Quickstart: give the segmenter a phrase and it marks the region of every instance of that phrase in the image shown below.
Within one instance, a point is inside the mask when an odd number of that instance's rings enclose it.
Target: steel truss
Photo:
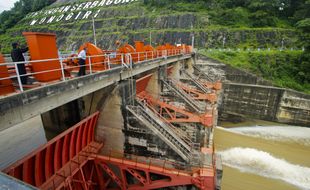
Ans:
[[[108,189],[124,189],[136,190],[155,189],[168,187],[192,185],[199,189],[210,190],[215,190],[215,171],[214,164],[207,167],[185,169],[178,165],[177,163],[130,155],[122,156],[107,156],[99,155],[99,151],[103,147],[103,143],[96,142],[94,138],[94,131],[99,115],[99,111],[90,116],[56,137],[48,143],[6,169],[4,172],[29,184],[44,190],[85,190]]]
[[[187,93],[193,97],[193,99],[198,100],[204,100],[208,101],[212,103],[215,103],[217,101],[217,97],[215,93],[211,93],[205,94],[207,93],[202,92],[199,90],[189,87],[186,85],[180,82],[179,81],[176,85],[180,88],[184,90]]]
[[[143,91],[137,95],[139,99],[155,108],[152,110],[158,110],[157,112],[167,120],[168,122],[173,123],[200,123],[205,126],[208,127],[212,127],[213,125],[213,116],[212,114],[213,110],[207,113],[201,114],[196,114],[188,111],[183,108],[167,103],[159,99],[155,99],[150,95],[147,92]]]

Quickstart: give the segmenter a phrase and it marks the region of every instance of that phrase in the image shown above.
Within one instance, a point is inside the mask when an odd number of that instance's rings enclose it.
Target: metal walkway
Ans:
[[[195,84],[195,86],[199,88],[199,89],[205,93],[209,93],[211,92],[210,89],[206,88],[203,84],[202,85],[200,81],[196,79],[185,70],[183,70],[182,73],[184,73],[187,78],[194,84]]]
[[[145,105],[137,100],[138,104],[136,105],[129,105],[127,106],[127,110],[129,111],[147,127],[154,133],[158,135],[164,142],[180,156],[186,161],[189,162],[191,158],[191,152],[194,151],[191,147],[192,143],[185,133],[168,122],[165,122],[165,119],[158,114],[156,114],[146,105]]]
[[[200,79],[204,79],[208,81],[209,82],[210,82],[214,83],[218,81],[222,81],[224,79],[218,74],[213,72],[209,72],[207,73],[201,70],[198,65],[193,65],[194,71],[198,73],[198,78],[197,76],[198,81]]]
[[[187,105],[189,106],[196,112],[200,113],[204,113],[205,112],[205,108],[204,107],[200,107],[200,102],[199,102],[195,100],[188,94],[182,89],[177,86],[173,80],[170,79],[166,81],[164,80],[162,80],[163,84],[170,90],[172,91],[186,102],[185,103],[189,104]]]

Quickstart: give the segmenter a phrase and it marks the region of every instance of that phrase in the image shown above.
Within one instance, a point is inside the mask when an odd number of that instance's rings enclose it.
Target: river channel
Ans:
[[[273,123],[261,121],[253,121],[249,122],[236,124],[230,123],[221,123],[221,127],[215,128],[215,151],[221,155],[223,166],[222,190],[293,190],[297,189],[310,190],[310,128],[293,126],[281,125],[277,123]]]

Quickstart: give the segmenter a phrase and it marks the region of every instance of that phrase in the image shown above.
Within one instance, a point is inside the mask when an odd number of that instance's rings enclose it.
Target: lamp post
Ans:
[[[93,33],[94,41],[95,46],[97,46],[96,36],[96,32],[95,29],[96,31],[95,26],[94,17],[92,17]]]

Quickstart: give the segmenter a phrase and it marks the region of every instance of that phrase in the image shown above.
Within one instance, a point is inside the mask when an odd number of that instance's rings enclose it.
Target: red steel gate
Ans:
[[[203,168],[197,168],[185,171],[176,169],[176,165],[165,161],[126,155],[118,156],[110,154],[109,156],[97,154],[103,146],[103,143],[95,141],[94,136],[95,129],[99,115],[98,111],[56,137],[46,144],[6,169],[3,172],[34,186],[40,189],[53,190],[58,189],[69,190],[116,189],[130,189],[134,190],[145,189],[153,189],[176,186],[193,185],[200,189],[215,190],[215,167]]]

